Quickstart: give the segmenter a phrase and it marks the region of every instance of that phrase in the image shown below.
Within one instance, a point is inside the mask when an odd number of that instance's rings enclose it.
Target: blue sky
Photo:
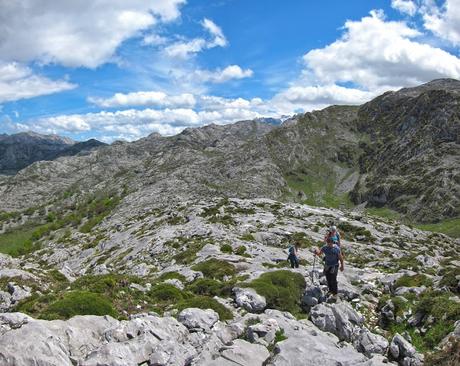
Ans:
[[[0,133],[15,133],[27,130],[64,135],[79,140],[95,137],[108,142],[118,139],[134,140],[154,132],[168,135],[177,133],[185,128],[214,123],[220,124],[266,116],[277,117],[318,109],[334,104],[361,104],[384,92],[418,84],[442,77],[460,78],[460,0],[322,1],[286,0],[71,0],[64,2],[56,0],[13,0],[0,5],[0,76]]]

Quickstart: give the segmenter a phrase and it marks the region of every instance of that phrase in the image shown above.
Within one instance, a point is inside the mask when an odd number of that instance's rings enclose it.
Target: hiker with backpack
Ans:
[[[338,270],[343,271],[344,269],[344,262],[342,253],[340,248],[338,244],[332,240],[328,239],[327,244],[320,248],[314,248],[314,254],[318,256],[324,253],[324,274],[325,274],[328,286],[328,293],[332,295],[333,300],[337,300],[338,287],[337,278]]]
[[[335,225],[331,225],[328,229],[326,234],[324,238],[324,242],[327,244],[329,240],[330,240],[337,243],[336,244],[340,247],[341,247],[341,241],[340,234],[338,231],[336,226]]]
[[[288,255],[289,253],[287,260],[290,262],[291,268],[299,268],[299,263],[298,252],[300,248],[300,244],[297,242],[294,243],[294,244],[290,246],[288,250]]]

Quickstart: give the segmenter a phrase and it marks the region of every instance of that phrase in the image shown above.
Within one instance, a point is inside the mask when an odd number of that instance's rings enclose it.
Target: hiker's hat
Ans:
[[[332,225],[330,228],[331,233],[332,231],[336,231],[337,229],[335,225]]]

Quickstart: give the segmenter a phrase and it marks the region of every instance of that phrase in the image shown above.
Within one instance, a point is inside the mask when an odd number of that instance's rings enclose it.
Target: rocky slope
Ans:
[[[41,363],[45,365],[234,365],[337,365],[382,365],[391,362],[420,366],[424,361],[423,353],[433,350],[443,340],[448,346],[459,345],[457,336],[460,316],[459,256],[445,236],[425,232],[360,214],[297,204],[284,204],[267,199],[240,199],[184,200],[176,202],[151,204],[149,198],[126,205],[122,201],[115,205],[113,196],[86,202],[86,217],[79,223],[74,213],[84,208],[71,196],[66,198],[69,209],[54,220],[50,206],[40,235],[32,244],[35,250],[17,259],[3,255],[0,275],[2,307],[6,313],[0,317],[0,359],[5,365]],[[339,274],[341,301],[335,304],[326,302],[324,280],[310,250],[321,242],[325,228],[334,221],[342,231],[347,270]],[[302,243],[300,270],[287,268],[286,248],[294,240]],[[38,223],[46,212],[31,212],[29,217],[11,219]],[[435,355],[427,354],[427,365],[433,357],[445,358],[440,350]],[[75,314],[110,315],[103,317],[86,316],[71,318]],[[46,320],[35,320],[13,310],[23,312]],[[102,212],[103,220],[94,220],[97,212]],[[104,213],[101,202],[111,210]],[[20,352],[24,347],[38,351]],[[65,322],[51,319],[70,319]]]
[[[72,156],[84,151],[88,151],[105,144],[93,139],[85,142],[76,142],[68,138],[64,138],[56,135],[43,135],[32,132],[25,132],[12,135],[8,135],[4,134],[0,135],[0,174],[14,174],[36,161],[47,160],[53,160],[60,156]]]
[[[370,140],[366,147],[368,152],[361,160],[361,182],[354,188],[353,195],[356,202],[368,201],[372,205],[380,206],[387,205],[420,221],[432,221],[447,217],[458,217],[460,213],[460,170],[460,81],[440,79],[418,87],[387,93],[362,106],[359,111],[358,118],[359,129],[367,134]]]

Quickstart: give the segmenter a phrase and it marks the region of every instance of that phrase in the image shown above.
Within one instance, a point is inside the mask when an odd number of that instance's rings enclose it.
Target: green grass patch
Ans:
[[[292,244],[296,244],[297,243],[300,247],[301,248],[310,248],[314,246],[315,246],[315,244],[312,239],[303,232],[295,232],[290,235],[290,240]]]
[[[345,235],[354,237],[354,238],[358,236],[364,236],[368,242],[375,242],[376,238],[372,236],[372,235],[369,230],[363,227],[359,226],[355,226],[347,222],[342,222],[338,224],[338,227]]]
[[[413,276],[405,275],[404,275],[398,279],[395,283],[395,288],[402,287],[417,287],[424,286],[428,287],[432,286],[433,282],[430,278],[423,274],[417,274]]]
[[[19,227],[14,230],[0,235],[0,252],[11,255],[11,256],[15,257],[29,253],[37,249],[34,245],[32,237],[36,228]]]
[[[244,241],[250,241],[248,242],[255,241],[255,237],[251,233],[247,233],[243,235],[239,238]]]
[[[171,279],[175,279],[179,280],[184,283],[186,282],[186,277],[183,275],[177,272],[165,272],[167,273],[163,273],[158,279],[159,281],[163,281]]]
[[[240,246],[235,250],[235,254],[237,255],[244,256],[250,256],[247,252],[246,254],[247,249],[246,246],[242,245]]]
[[[222,280],[226,276],[233,277],[236,273],[235,266],[227,262],[213,258],[206,261],[198,263],[192,267],[193,270],[202,272],[204,277]]]
[[[460,268],[458,267],[446,267],[448,268],[444,268],[440,271],[440,275],[442,275],[441,281],[440,282],[440,286],[446,286],[453,292],[457,292],[458,294],[458,285],[459,281],[457,278],[460,274]]]
[[[347,193],[339,195],[335,193],[336,181],[336,175],[332,172],[324,172],[324,168],[320,168],[321,174],[316,171],[312,171],[311,174],[307,174],[300,172],[289,172],[285,175],[285,179],[289,187],[296,193],[301,192],[307,197],[302,203],[315,206],[338,208],[342,206],[350,207],[352,204]]]
[[[221,252],[229,254],[232,254],[233,253],[233,249],[231,245],[229,244],[223,244],[220,248]]]
[[[434,232],[438,232],[443,233],[450,236],[454,238],[460,238],[460,218],[455,218],[451,219],[444,220],[438,223],[428,224],[416,224],[415,226],[420,229]]]
[[[76,315],[109,315],[116,318],[119,315],[108,298],[103,295],[84,291],[71,291],[58,296],[52,294],[39,297],[34,297],[19,306],[17,310],[36,315],[40,318],[49,320],[56,319],[68,319]]]
[[[420,264],[417,260],[416,258],[417,254],[408,253],[402,257],[394,260],[398,270],[405,269],[409,269],[414,271],[418,271],[420,266]]]
[[[400,220],[401,218],[401,214],[389,208],[385,207],[378,208],[376,207],[366,207],[365,212],[370,215],[391,220]]]
[[[177,263],[182,264],[190,264],[197,258],[196,254],[207,244],[212,242],[210,240],[202,237],[194,237],[189,239],[185,238],[178,238],[175,240],[179,242],[178,250],[180,250],[177,254],[172,257]]]
[[[304,278],[301,274],[283,270],[268,272],[263,274],[258,278],[248,283],[240,284],[240,286],[253,288],[259,294],[265,297],[267,302],[267,307],[290,312],[294,314],[301,312],[300,301],[306,286]]]
[[[177,308],[179,312],[187,308],[211,309],[215,311],[219,314],[219,318],[221,321],[230,320],[234,318],[232,312],[223,305],[217,301],[211,298],[203,296],[196,296],[191,298],[181,301],[177,304]]]
[[[148,295],[152,301],[156,302],[160,305],[173,304],[179,301],[184,299],[185,294],[180,290],[174,286],[166,283],[162,283],[155,286],[149,291]]]

